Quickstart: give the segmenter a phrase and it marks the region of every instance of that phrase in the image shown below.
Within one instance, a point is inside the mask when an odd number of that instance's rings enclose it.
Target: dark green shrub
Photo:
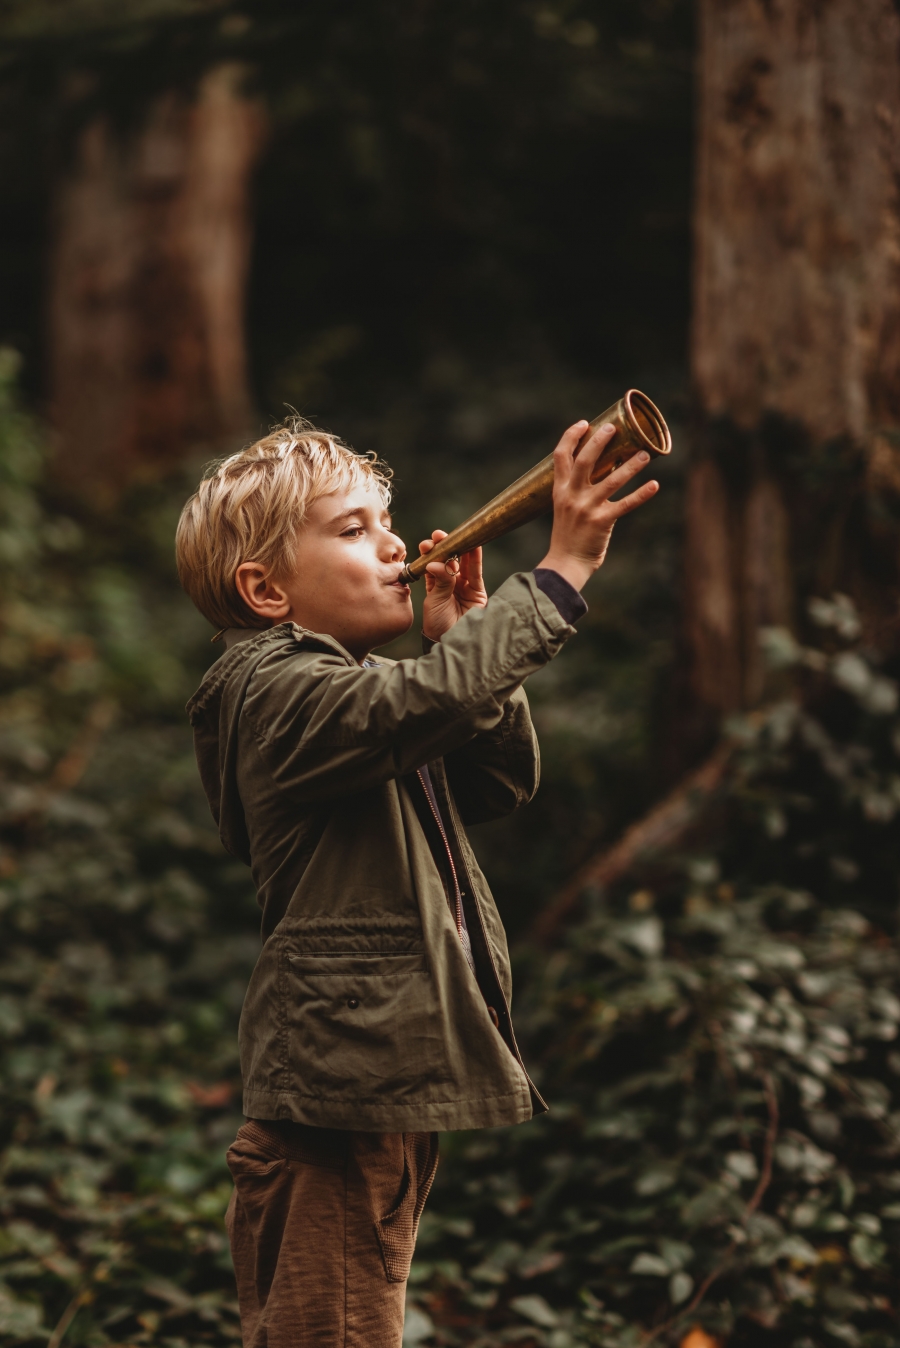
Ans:
[[[730,731],[735,745],[729,781],[680,855],[640,859],[622,892],[585,895],[583,914],[552,953],[522,950],[517,1021],[553,1113],[524,1128],[449,1138],[414,1269],[408,1342],[566,1345],[678,1341],[689,1323],[753,1346],[895,1345],[900,1203],[900,1044],[896,935],[899,787],[897,693],[842,598],[812,605],[817,645],[801,649],[785,633],[767,633],[780,699]],[[246,977],[256,955],[257,913],[245,871],[222,854],[201,797],[181,708],[208,656],[207,631],[175,593],[168,554],[173,516],[165,497],[136,499],[123,514],[121,535],[99,542],[87,527],[40,506],[40,440],[11,403],[12,362],[6,360],[0,417],[0,1031],[0,1335],[4,1342],[169,1345],[237,1342],[238,1333],[222,1218],[230,1187],[222,1155],[239,1122],[235,1027]]]
[[[13,357],[6,352],[0,365],[0,471],[4,475],[0,548],[0,1064],[4,1084],[0,1115],[0,1340],[43,1343],[55,1325],[69,1343],[226,1343],[240,1339],[222,1218],[231,1188],[223,1153],[240,1122],[235,1031],[243,990],[258,949],[256,907],[245,871],[222,852],[201,794],[182,712],[207,635],[169,585],[170,520],[158,549],[150,521],[131,510],[105,553],[75,521],[43,510],[37,492],[43,469],[39,437],[12,404]]]

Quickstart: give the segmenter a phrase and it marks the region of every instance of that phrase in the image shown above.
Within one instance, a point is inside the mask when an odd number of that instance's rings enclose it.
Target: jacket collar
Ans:
[[[262,655],[267,647],[283,643],[292,643],[298,648],[325,650],[340,657],[350,666],[357,663],[346,649],[331,635],[314,633],[294,623],[284,623],[272,628],[263,630],[235,628],[227,630],[224,635],[226,650],[208,670],[198,690],[189,701],[186,708],[192,724],[196,724],[198,716],[217,701],[229,679],[240,670],[251,664],[258,654]]]
[[[357,663],[337,639],[327,634],[314,632],[295,623],[287,622],[268,629],[252,629],[235,627],[224,630],[223,642],[228,653],[239,644],[256,639],[273,638],[285,639],[289,637],[302,644],[314,644],[319,647],[324,646],[341,655],[351,663]]]
[[[222,635],[222,639],[225,646],[226,650],[230,650],[238,643],[251,639],[259,634],[261,629],[256,629],[238,628],[226,628]]]

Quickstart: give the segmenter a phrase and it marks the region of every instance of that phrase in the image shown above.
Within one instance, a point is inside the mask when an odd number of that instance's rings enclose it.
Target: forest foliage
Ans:
[[[896,945],[900,748],[897,684],[876,651],[862,647],[854,608],[839,595],[811,602],[808,646],[780,631],[766,632],[774,694],[763,710],[728,727],[733,755],[728,783],[678,854],[641,858],[624,886],[582,896],[581,910],[553,952],[519,943],[517,1022],[552,1113],[526,1127],[450,1137],[411,1278],[408,1343],[630,1346],[675,1341],[695,1322],[735,1343],[895,1345],[900,1214],[900,1008]],[[97,535],[46,501],[42,438],[14,401],[15,357],[5,352],[0,464],[3,474],[0,750],[3,759],[0,1014],[3,1070],[0,1331],[9,1343],[229,1344],[240,1337],[222,1220],[230,1189],[223,1153],[240,1120],[235,1021],[258,946],[257,912],[246,872],[221,851],[198,787],[181,706],[204,662],[207,632],[173,584],[169,554],[175,499],[162,488],[137,494],[122,510],[120,534]]]

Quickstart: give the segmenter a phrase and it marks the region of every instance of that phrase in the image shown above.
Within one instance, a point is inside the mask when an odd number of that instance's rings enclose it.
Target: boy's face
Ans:
[[[405,544],[391,531],[391,518],[373,487],[362,485],[318,498],[310,508],[301,533],[293,574],[274,583],[256,564],[244,563],[237,574],[238,585],[245,600],[275,623],[291,620],[310,630],[335,636],[357,660],[409,630],[414,616],[409,587],[398,583],[398,576],[406,554]]]

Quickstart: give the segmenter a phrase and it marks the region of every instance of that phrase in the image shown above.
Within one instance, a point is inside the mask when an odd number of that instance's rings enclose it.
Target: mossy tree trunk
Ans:
[[[849,588],[874,621],[885,616],[885,583],[896,576],[896,533],[891,504],[900,487],[900,194],[900,20],[891,0],[699,0],[700,31],[692,365],[698,431],[687,496],[686,607],[694,694],[709,726],[722,714],[758,701],[764,684],[757,629],[763,625],[794,625],[802,595]]]
[[[58,443],[57,467],[65,483],[103,503],[112,501],[125,484],[162,473],[190,449],[215,449],[247,431],[250,415],[244,330],[244,296],[250,244],[249,183],[263,138],[260,106],[242,94],[240,68],[222,65],[204,76],[193,96],[171,92],[156,99],[135,130],[122,134],[101,116],[85,125],[58,191],[49,281],[49,379],[51,410]]]

